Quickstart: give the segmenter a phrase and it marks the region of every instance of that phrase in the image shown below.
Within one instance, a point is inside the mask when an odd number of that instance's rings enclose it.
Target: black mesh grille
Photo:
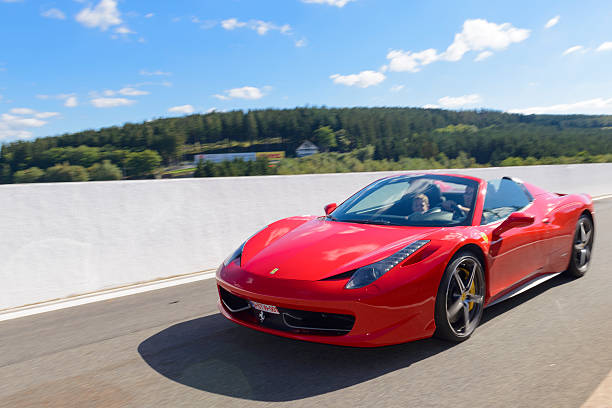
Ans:
[[[236,318],[243,321],[272,329],[299,334],[311,334],[325,336],[334,336],[345,335],[353,328],[355,321],[355,317],[351,315],[308,311],[283,308],[277,308],[280,314],[276,314],[267,312],[262,312],[251,307],[248,301],[237,296],[220,287],[218,288],[224,305],[229,312]]]
[[[234,295],[223,288],[219,286],[219,290],[220,296],[222,301],[226,307],[230,312],[239,312],[247,309],[251,306],[246,300]]]

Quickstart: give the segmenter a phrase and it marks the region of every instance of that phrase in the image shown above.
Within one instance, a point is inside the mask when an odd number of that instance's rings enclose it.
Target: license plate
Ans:
[[[251,301],[251,305],[254,309],[270,313],[276,314],[280,314],[276,306],[269,305]]]

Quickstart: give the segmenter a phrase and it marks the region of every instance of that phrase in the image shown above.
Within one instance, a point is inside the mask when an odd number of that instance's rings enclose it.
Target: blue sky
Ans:
[[[527,113],[612,113],[612,1],[515,1],[303,0],[183,0],[179,1],[129,0],[0,0],[0,142],[45,136],[197,112],[304,106],[416,106],[462,109],[486,108]]]

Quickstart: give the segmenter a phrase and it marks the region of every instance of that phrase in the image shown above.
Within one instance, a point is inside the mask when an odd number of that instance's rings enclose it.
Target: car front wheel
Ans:
[[[483,312],[484,301],[486,290],[483,265],[476,255],[468,251],[461,251],[452,258],[447,267],[439,287],[436,299],[435,317],[436,329],[436,336],[450,341],[461,342],[470,337],[480,322]]]

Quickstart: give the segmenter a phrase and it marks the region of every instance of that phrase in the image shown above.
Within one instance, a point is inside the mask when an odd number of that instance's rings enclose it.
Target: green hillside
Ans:
[[[231,162],[219,164],[203,163],[196,172],[196,176],[221,176],[260,174],[286,174],[329,171],[394,170],[418,168],[612,161],[612,116],[564,115],[521,115],[490,111],[454,111],[414,108],[306,108],[216,112],[125,125],[3,144],[0,153],[0,182],[76,181],[150,177],[164,173],[169,177],[191,175],[193,170],[176,168],[179,163],[192,160],[194,153],[208,153],[285,150],[287,158],[273,168],[264,163]],[[295,159],[295,149],[305,140],[311,140],[326,152],[311,158]]]

